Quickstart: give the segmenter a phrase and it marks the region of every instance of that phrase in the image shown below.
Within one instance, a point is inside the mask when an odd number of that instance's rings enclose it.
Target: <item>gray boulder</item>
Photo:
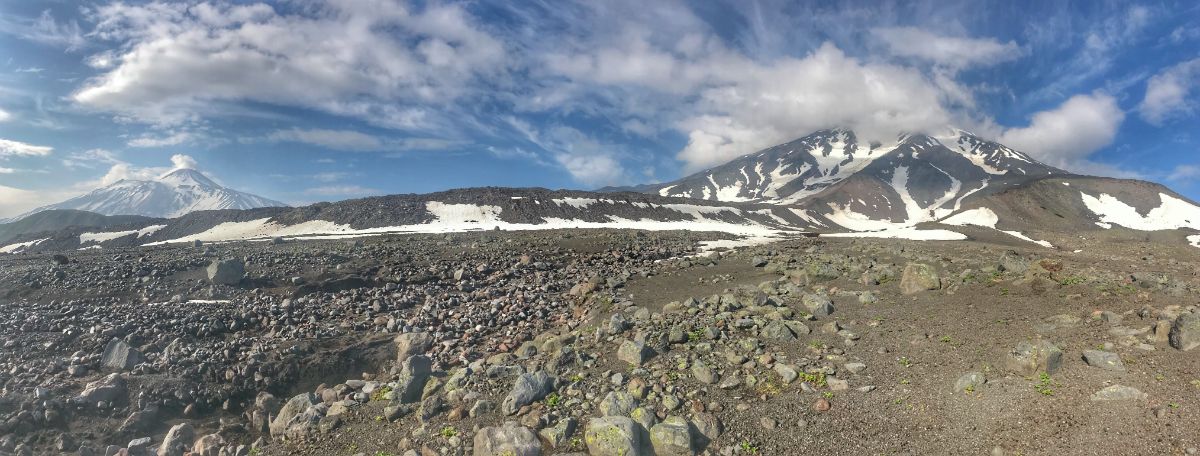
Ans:
[[[980,387],[986,383],[986,379],[983,373],[977,372],[969,372],[959,377],[954,384],[954,392],[959,393],[963,392],[976,391]]]
[[[215,260],[207,267],[207,276],[210,282],[214,284],[227,285],[236,285],[240,283],[245,275],[245,265],[243,261],[239,259],[223,259],[221,260]]]
[[[157,452],[157,456],[181,456],[192,448],[193,441],[195,434],[193,427],[187,423],[182,423],[174,426],[170,429],[164,438]]]
[[[828,296],[820,294],[805,294],[802,299],[803,304],[810,314],[819,317],[826,317],[834,312],[834,308],[832,302]]]
[[[618,348],[617,354],[617,358],[634,366],[639,366],[652,356],[652,350],[644,345],[644,343],[630,340],[624,340]]]
[[[1186,313],[1177,317],[1169,332],[1168,337],[1170,345],[1174,348],[1187,351],[1200,346],[1200,316],[1193,313]]]
[[[692,456],[696,454],[693,444],[693,439],[690,422],[678,416],[669,416],[663,422],[653,426],[650,430],[650,440],[652,448],[657,456]]]
[[[1107,370],[1118,371],[1124,371],[1126,370],[1121,360],[1119,355],[1115,353],[1097,350],[1085,350],[1082,357],[1089,366],[1096,367]]]
[[[511,391],[506,397],[501,405],[502,412],[506,415],[513,415],[522,407],[542,399],[553,391],[555,380],[552,376],[544,371],[522,374],[516,380]]]
[[[1049,342],[1044,340],[1038,340],[1034,342],[1020,342],[1015,349],[1008,354],[1005,361],[1005,365],[1008,370],[1021,375],[1030,376],[1043,372],[1053,375],[1061,365],[1063,353],[1060,349]]]
[[[601,415],[606,416],[621,416],[628,417],[638,405],[637,399],[631,394],[624,391],[613,391],[608,393],[600,403],[599,408]]]
[[[320,399],[314,393],[302,393],[293,397],[286,402],[272,421],[269,426],[270,431],[272,436],[282,436],[286,435],[291,427],[301,420],[303,414],[311,407],[321,403]]]
[[[394,342],[397,349],[397,361],[403,362],[412,356],[423,354],[433,346],[433,342],[432,336],[425,332],[413,332],[401,334],[395,337]]]
[[[931,266],[918,263],[909,263],[904,269],[900,283],[900,288],[902,293],[907,295],[929,290],[936,290],[941,288],[941,283],[940,278],[936,270]]]
[[[481,428],[474,437],[473,456],[540,456],[542,452],[541,444],[534,432],[530,429],[511,421],[499,426]]]
[[[110,370],[123,371],[127,371],[132,369],[143,361],[141,353],[124,342],[115,338],[109,341],[104,350],[102,357],[101,363],[103,367]]]
[[[622,416],[609,416],[605,417],[592,419],[585,432],[584,439],[590,456],[650,456],[654,454],[647,441],[646,430],[636,423],[630,418]]]
[[[101,379],[88,383],[80,394],[74,400],[78,403],[92,405],[93,406],[99,402],[113,402],[125,396],[127,392],[126,380],[117,373],[112,373]]]
[[[1113,385],[1098,391],[1091,396],[1091,401],[1107,401],[1130,400],[1143,400],[1147,398],[1147,394],[1135,388],[1122,385]]]
[[[432,362],[429,357],[422,355],[409,356],[402,364],[400,375],[394,395],[395,400],[405,404],[414,403],[421,400],[425,386],[432,373]]]

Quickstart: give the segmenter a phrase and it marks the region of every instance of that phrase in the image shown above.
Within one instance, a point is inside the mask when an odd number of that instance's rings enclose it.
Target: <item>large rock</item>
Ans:
[[[986,379],[983,373],[979,372],[969,372],[959,377],[954,384],[954,392],[958,393],[965,392],[973,392],[986,383]]]
[[[220,456],[221,449],[225,446],[225,440],[218,434],[208,434],[197,439],[194,444],[192,450],[192,456]]]
[[[1091,401],[1107,401],[1130,400],[1143,400],[1147,398],[1146,394],[1135,388],[1122,385],[1113,385],[1098,391],[1091,396]]]
[[[236,285],[240,283],[245,275],[245,265],[243,261],[238,259],[224,259],[220,260],[215,260],[207,267],[207,277],[213,284],[228,285]]]
[[[101,364],[105,369],[121,371],[126,371],[132,369],[143,361],[141,353],[124,342],[115,338],[109,341],[104,350],[102,357]]]
[[[73,399],[78,403],[95,406],[98,402],[112,402],[122,398],[127,394],[127,388],[125,379],[116,373],[112,373],[101,379],[88,383],[80,394]]]
[[[585,432],[584,438],[590,456],[653,456],[653,451],[648,444],[645,430],[630,418],[621,416],[609,416],[605,417],[592,419]]]
[[[1005,361],[1005,365],[1008,370],[1021,375],[1030,376],[1043,372],[1053,375],[1061,365],[1063,353],[1060,349],[1049,342],[1044,340],[1038,340],[1034,342],[1020,342],[1015,349],[1008,354]]]
[[[599,408],[601,415],[606,416],[623,416],[628,417],[638,405],[638,400],[630,393],[623,391],[613,391],[608,393],[600,403]]]
[[[410,356],[402,363],[400,375],[394,395],[395,401],[406,404],[418,402],[422,398],[424,389],[432,373],[432,362],[429,357],[422,355]]]
[[[652,356],[652,350],[644,345],[644,343],[630,340],[625,340],[619,347],[617,354],[617,358],[634,366],[639,366]]]
[[[271,422],[269,428],[272,436],[283,436],[287,434],[290,428],[300,420],[307,409],[320,403],[320,399],[314,393],[303,393],[295,396],[288,400],[279,411],[279,412]]]
[[[696,452],[693,447],[693,438],[690,423],[686,420],[677,416],[669,416],[663,422],[653,426],[650,431],[650,440],[652,448],[657,456],[694,456]]]
[[[925,264],[915,263],[909,263],[904,269],[900,283],[900,289],[903,294],[912,294],[929,290],[936,290],[941,288],[941,280],[936,270],[931,266]]]
[[[1096,367],[1107,370],[1118,371],[1124,371],[1126,370],[1121,360],[1119,355],[1115,353],[1097,350],[1085,350],[1082,357],[1089,366]]]
[[[479,430],[474,437],[474,456],[540,456],[542,452],[541,443],[532,430],[510,421],[505,423],[501,426],[485,427]]]
[[[819,317],[826,317],[834,312],[834,308],[832,302],[828,296],[821,294],[805,294],[802,298],[802,303],[810,314]]]
[[[182,423],[174,426],[168,431],[157,452],[157,456],[181,456],[191,449],[195,433],[193,427],[187,423]]]
[[[502,412],[506,415],[513,415],[522,407],[542,399],[553,391],[555,380],[552,376],[544,371],[540,371],[533,373],[520,374],[515,382],[512,389],[501,405]]]
[[[403,362],[412,356],[423,354],[432,347],[434,342],[432,337],[429,333],[423,332],[413,332],[397,335],[394,340],[397,350],[397,361]]]
[[[1170,345],[1174,348],[1187,351],[1200,346],[1200,315],[1192,313],[1185,313],[1176,318],[1174,323],[1171,328],[1168,336]]]

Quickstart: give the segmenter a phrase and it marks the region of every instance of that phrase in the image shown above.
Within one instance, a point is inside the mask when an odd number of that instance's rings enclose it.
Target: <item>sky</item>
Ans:
[[[180,166],[199,169],[226,186],[296,205],[383,194],[422,193],[462,187],[509,186],[583,189],[668,181],[824,128],[851,128],[865,139],[886,140],[900,133],[962,128],[1078,173],[1153,180],[1200,201],[1200,3],[1192,1],[1115,2],[1095,1],[827,1],[521,0],[418,2],[392,0],[137,2],[43,0],[0,2],[0,217],[11,216],[126,178],[150,178]]]

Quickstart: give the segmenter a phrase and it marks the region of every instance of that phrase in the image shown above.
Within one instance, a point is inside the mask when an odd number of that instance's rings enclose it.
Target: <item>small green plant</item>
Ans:
[[[814,349],[819,350],[824,348],[824,344],[820,341],[816,340],[812,340],[807,343],[809,347]]]
[[[746,453],[753,454],[758,454],[759,450],[757,447],[751,444],[747,441],[743,440],[740,445],[742,451]]]
[[[1083,277],[1075,276],[1070,276],[1063,279],[1059,282],[1062,286],[1067,286],[1079,284],[1086,282]]]
[[[823,393],[823,397],[827,398],[825,399],[831,399],[835,397],[834,393],[827,391]]]
[[[386,395],[392,391],[392,388],[389,386],[383,386],[373,391],[373,392],[370,398],[371,401],[379,401],[384,399]]]
[[[1172,402],[1167,404],[1169,408],[1176,409],[1180,407],[1180,404]]]
[[[1038,382],[1034,385],[1034,389],[1039,393],[1046,396],[1054,396],[1054,391],[1052,388],[1053,382],[1048,373],[1044,372],[1040,374]]]
[[[964,390],[966,393],[970,394],[975,392],[975,385],[969,385],[965,387]]]
[[[374,456],[394,456],[394,454],[382,451],[376,451],[374,454]]]
[[[950,343],[952,340],[950,336],[943,336],[938,340],[943,343]]]
[[[817,371],[812,373],[804,372],[799,375],[800,379],[817,387],[822,387],[827,385],[826,374],[822,371]]]
[[[261,454],[261,449],[258,447],[254,447],[249,451],[249,455],[252,456],[260,456]]]
[[[698,328],[688,333],[687,336],[689,342],[697,342],[703,339],[704,334],[703,330]]]
[[[1198,380],[1193,380],[1189,383],[1200,390],[1200,379],[1196,379]]]
[[[385,417],[381,415],[377,415],[374,417],[374,421],[378,422],[382,422],[385,421]]]
[[[583,441],[581,438],[577,437],[573,437],[570,441],[570,447],[574,449],[578,449],[583,448]]]
[[[911,367],[913,363],[912,362],[908,357],[901,357],[898,361],[900,365],[906,368],[907,368]]]
[[[560,395],[556,392],[552,392],[546,397],[545,402],[547,406],[552,408],[556,407],[560,404],[561,400]]]
[[[1001,296],[1008,296],[1010,292],[1008,288],[1001,288],[1000,293]]]
[[[907,385],[911,383],[909,379],[902,379],[898,382],[902,385]]]
[[[457,429],[452,426],[445,426],[438,432],[441,436],[448,439],[454,437],[458,435]]]

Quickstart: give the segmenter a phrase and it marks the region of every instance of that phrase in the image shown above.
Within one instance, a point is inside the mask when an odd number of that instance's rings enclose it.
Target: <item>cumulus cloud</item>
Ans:
[[[978,66],[989,66],[1019,58],[1022,52],[1020,47],[1013,41],[1005,43],[989,38],[970,38],[939,35],[916,27],[888,27],[873,29],[870,34],[883,45],[891,55],[916,59],[951,68],[964,68]]]
[[[1008,129],[999,135],[999,142],[1027,153],[1045,163],[1070,169],[1098,150],[1112,143],[1125,116],[1113,96],[1101,93],[1075,95],[1056,108],[1034,114],[1028,126]]]
[[[505,65],[505,49],[499,41],[478,29],[460,5],[431,4],[418,9],[399,2],[383,0],[321,4],[292,13],[281,13],[268,4],[236,5],[221,3],[156,3],[141,5],[114,3],[92,9],[91,19],[98,24],[92,36],[119,44],[119,51],[102,53],[91,59],[95,67],[109,69],[72,94],[80,105],[149,123],[170,125],[189,121],[214,103],[248,101],[307,108],[357,117],[389,126],[418,128],[429,124],[421,105],[448,102],[466,94],[479,74],[489,74]]]
[[[0,174],[12,174],[16,172],[16,170],[12,168],[2,167],[0,167]]]
[[[171,161],[173,165],[172,170],[185,169],[197,169],[198,162],[191,156],[183,154],[176,154],[171,157]]]
[[[34,145],[18,141],[5,139],[0,138],[0,158],[15,156],[44,156],[48,155],[53,151],[53,147]]]
[[[1152,124],[1159,125],[1170,119],[1182,115],[1194,113],[1196,109],[1194,100],[1189,100],[1189,96],[1200,83],[1200,57],[1173,66],[1150,78],[1148,82],[1145,95],[1138,107],[1141,117]]]
[[[11,120],[12,116],[10,113],[2,109],[0,109],[0,122],[3,122]]]

